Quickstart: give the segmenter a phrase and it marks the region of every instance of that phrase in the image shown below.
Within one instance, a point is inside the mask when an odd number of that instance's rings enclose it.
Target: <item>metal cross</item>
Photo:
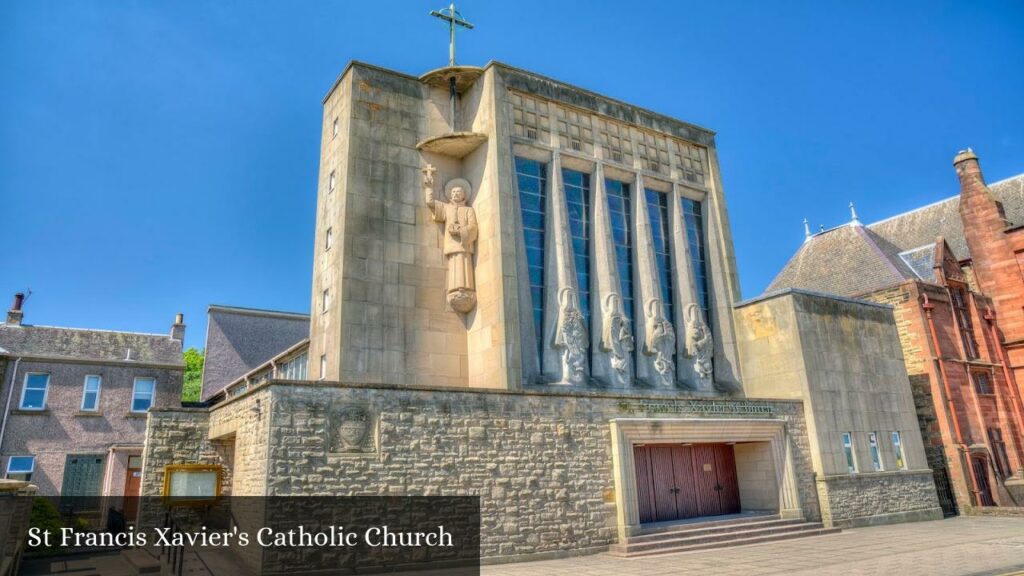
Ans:
[[[447,22],[450,30],[449,66],[455,66],[456,62],[455,56],[456,52],[456,47],[455,39],[457,26],[461,26],[467,29],[473,29],[474,25],[465,20],[460,13],[456,10],[454,0],[449,7],[438,10],[431,11],[430,15],[438,18]]]

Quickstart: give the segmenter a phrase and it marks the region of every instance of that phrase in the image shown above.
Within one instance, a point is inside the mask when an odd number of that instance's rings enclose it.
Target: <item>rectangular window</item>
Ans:
[[[849,474],[850,473],[857,473],[857,467],[854,448],[852,440],[852,434],[848,432],[842,434],[843,449]]]
[[[320,360],[320,372],[319,379],[324,381],[327,367],[327,362],[326,355],[321,355]]]
[[[961,338],[965,354],[969,360],[978,358],[978,351],[973,332],[973,325],[968,304],[968,296],[965,290],[959,287],[951,287],[950,292],[953,304],[958,327],[961,333]]]
[[[644,191],[646,198],[655,258],[664,313],[667,321],[674,324],[672,269],[670,255],[671,232],[669,222],[669,198],[667,194],[648,189]]]
[[[83,396],[81,406],[81,411],[97,411],[99,404],[99,399],[101,383],[101,377],[98,375],[86,375],[84,384]]]
[[[131,412],[145,412],[153,405],[155,390],[155,378],[135,378],[133,390]]]
[[[993,394],[990,376],[988,372],[977,371],[975,372],[971,372],[971,377],[974,383],[975,389],[978,394]]]
[[[539,357],[543,357],[544,301],[544,264],[546,201],[546,165],[540,162],[516,157],[515,166],[523,232],[524,236],[531,302],[537,348]]]
[[[711,326],[711,322],[709,302],[704,229],[702,203],[688,198],[682,198],[685,225],[694,283],[697,294],[697,303],[704,312],[706,322]]]
[[[903,470],[907,469],[900,432],[894,431],[891,435],[895,458],[897,468]]]
[[[330,304],[330,289],[324,289],[322,293],[322,313],[326,313],[328,311]]]
[[[35,460],[33,456],[11,456],[8,461],[6,474],[6,478],[16,480],[29,481],[34,471]]]
[[[874,471],[878,472],[883,470],[883,465],[881,459],[880,451],[876,432],[872,432],[868,434],[869,446]]]
[[[332,171],[329,176],[329,192],[333,192],[335,190],[336,184],[336,178],[335,173],[336,172]]]
[[[306,380],[308,357],[306,352],[300,355],[288,360],[278,367],[278,377],[289,380]]]
[[[328,228],[325,234],[325,250],[330,250],[333,244],[333,233],[332,228]]]
[[[632,214],[630,198],[630,185],[616,180],[606,179],[605,183],[609,208],[610,221],[615,252],[615,259],[621,292],[623,310],[629,321],[631,334],[635,334],[634,311],[633,257],[632,246]]]
[[[996,427],[990,427],[987,431],[995,462],[996,468],[1000,476],[1004,478],[1011,475],[1011,469],[1004,439],[1001,430]]]
[[[41,410],[45,409],[48,390],[49,374],[41,373],[28,373],[25,377],[20,405],[20,409],[25,410]]]
[[[579,303],[586,325],[590,327],[591,311],[589,302],[590,290],[590,257],[589,253],[591,232],[590,217],[590,175],[563,168],[563,186],[566,197],[575,268],[579,293]]]

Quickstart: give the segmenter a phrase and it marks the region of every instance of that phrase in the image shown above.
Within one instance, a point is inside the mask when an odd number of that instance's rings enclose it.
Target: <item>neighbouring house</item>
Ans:
[[[944,512],[948,515],[979,507],[1024,505],[1024,408],[1020,384],[1024,367],[1024,214],[1024,174],[986,186],[976,154],[967,149],[953,159],[960,190],[956,196],[864,226],[854,214],[850,223],[812,235],[805,227],[805,242],[767,288],[766,293],[792,288],[812,290],[887,304],[893,307],[906,366],[915,397],[919,423]]]
[[[23,295],[18,293],[4,323],[0,324],[0,400],[3,404],[3,418],[0,427],[0,465],[7,479],[31,481],[43,496],[127,496],[139,494],[143,447],[149,409],[180,407],[184,366],[181,350],[185,332],[182,314],[178,314],[167,335],[33,325],[23,323]],[[115,509],[123,503],[107,501]]]

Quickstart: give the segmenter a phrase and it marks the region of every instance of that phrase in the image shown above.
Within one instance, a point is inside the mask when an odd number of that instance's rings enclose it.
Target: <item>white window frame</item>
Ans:
[[[99,410],[102,385],[102,376],[98,374],[87,374],[83,380],[83,387],[82,400],[80,406],[80,410],[84,412],[95,412]],[[93,408],[86,408],[85,403],[86,395],[88,392],[88,387],[89,378],[97,378],[96,398],[95,405]]]
[[[908,470],[907,455],[902,442],[902,434],[898,431],[894,431],[889,435],[893,445],[895,462],[897,469],[904,470]]]
[[[842,438],[844,462],[846,461],[848,474],[849,473],[853,474],[859,472],[859,467],[857,463],[857,454],[853,440],[852,432],[843,432],[841,438]],[[850,453],[849,459],[846,456],[846,450],[848,449]],[[850,464],[852,461],[852,471]]]
[[[35,466],[36,462],[34,455],[13,455],[8,458],[6,469],[5,478],[10,476],[11,473],[18,474],[26,474],[30,475],[34,473]],[[11,470],[11,464],[15,458],[31,458],[31,466],[28,472],[21,471],[13,472]]]
[[[875,472],[880,472],[884,471],[884,464],[882,460],[882,456],[880,447],[877,436],[877,432],[869,432],[868,435],[869,451],[872,461],[872,465]]]
[[[47,409],[48,396],[50,379],[51,374],[44,372],[28,372],[24,375],[21,397],[19,403],[19,410],[32,411],[43,411]],[[43,391],[43,399],[42,406],[38,408],[28,407],[24,405],[25,401],[25,397],[27,390],[27,385],[30,377],[35,375],[42,375],[46,377],[46,385]]]
[[[325,236],[325,251],[329,251],[333,244],[333,228],[329,227],[326,231]]]
[[[147,412],[149,408],[152,408],[155,403],[157,381],[155,377],[134,377],[130,408],[130,412],[138,414],[143,414]],[[152,381],[153,385],[150,400],[150,404],[146,410],[135,410],[135,402],[138,389],[138,384],[140,380],[147,380]]]

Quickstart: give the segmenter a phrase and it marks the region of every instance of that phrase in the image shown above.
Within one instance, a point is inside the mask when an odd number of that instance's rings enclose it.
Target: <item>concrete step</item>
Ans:
[[[121,556],[137,574],[156,574],[161,571],[161,567],[159,558],[153,555],[151,551],[145,548],[132,548],[121,552]]]
[[[657,542],[690,537],[717,535],[758,529],[779,528],[800,525],[806,522],[801,519],[769,519],[710,526],[699,524],[680,528],[676,530],[649,534],[642,534],[628,538],[629,545],[636,544]]]

